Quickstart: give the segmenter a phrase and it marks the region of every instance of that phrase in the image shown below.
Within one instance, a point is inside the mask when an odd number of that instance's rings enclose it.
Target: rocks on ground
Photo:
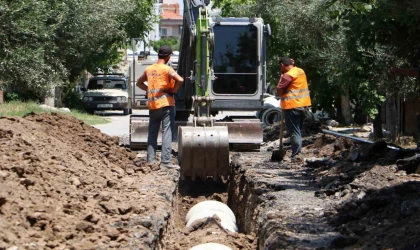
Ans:
[[[264,138],[266,142],[263,149],[257,154],[241,153],[231,158],[236,175],[235,187],[229,191],[232,209],[243,216],[238,224],[242,230],[246,229],[258,234],[259,249],[420,249],[420,237],[420,157],[415,151],[393,150],[383,141],[378,141],[372,144],[366,144],[340,137],[320,133],[320,130],[311,130],[307,123],[303,129],[303,151],[301,155],[304,161],[300,162],[290,160],[290,141],[284,139],[285,147],[289,152],[281,162],[270,162],[270,152],[278,147],[279,124],[275,124],[264,130]]]
[[[136,158],[136,154],[128,149],[119,146],[117,137],[109,137],[98,130],[72,117],[54,113],[50,114],[30,114],[23,118],[11,117],[0,117],[0,250],[16,247],[21,249],[102,249],[123,248],[134,245],[146,250],[155,248],[163,231],[166,227],[171,210],[171,204],[177,181],[177,171],[162,171],[154,165],[146,165],[143,159]]]

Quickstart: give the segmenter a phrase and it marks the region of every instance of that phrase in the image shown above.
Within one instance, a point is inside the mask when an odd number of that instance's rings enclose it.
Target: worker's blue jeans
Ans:
[[[304,118],[305,118],[304,112],[303,108],[298,108],[294,109],[290,109],[284,110],[285,118],[285,123],[287,130],[290,135],[291,146],[292,148],[292,153],[291,157],[293,157],[300,153],[302,148],[302,139],[301,130]]]
[[[171,161],[172,146],[171,145],[172,141],[172,137],[174,134],[175,110],[173,106],[169,106],[154,110],[149,110],[149,125],[148,129],[147,152],[147,162],[154,162],[156,154],[157,148],[157,140],[160,126],[162,128],[162,144],[161,163],[170,163]]]

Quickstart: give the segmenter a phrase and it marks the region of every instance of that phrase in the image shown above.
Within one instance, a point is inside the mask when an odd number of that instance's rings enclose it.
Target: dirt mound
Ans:
[[[7,117],[0,120],[0,249],[16,246],[28,249],[42,249],[49,248],[66,249],[106,249],[135,242],[140,247],[147,240],[151,246],[156,239],[147,239],[150,230],[161,230],[150,228],[151,223],[141,219],[137,225],[144,225],[143,229],[127,226],[133,217],[151,211],[156,215],[159,208],[159,202],[149,204],[145,201],[150,201],[160,196],[153,193],[164,192],[164,189],[149,192],[150,197],[139,191],[138,183],[154,185],[158,187],[166,182],[156,183],[148,182],[144,173],[150,173],[157,166],[148,166],[136,160],[135,153],[118,145],[118,138],[105,135],[98,130],[72,117],[58,114],[31,114],[23,118]],[[133,229],[142,233],[143,240],[136,241],[130,238]]]
[[[308,162],[308,167],[312,168],[316,183],[320,190],[315,194],[326,201],[336,204],[336,212],[328,216],[330,222],[343,236],[336,239],[332,242],[330,247],[334,249],[339,248],[394,249],[420,249],[420,243],[420,197],[420,175],[411,169],[412,164],[419,166],[420,156],[412,156],[415,151],[399,151],[388,148],[386,142],[380,141],[370,144],[359,144],[346,139],[323,135],[316,140],[314,144],[320,156],[326,157],[318,161],[319,165]]]

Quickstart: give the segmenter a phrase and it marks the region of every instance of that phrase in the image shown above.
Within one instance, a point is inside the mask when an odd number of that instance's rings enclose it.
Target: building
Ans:
[[[171,37],[180,38],[182,33],[182,29],[183,17],[178,1],[170,0],[163,0],[163,2],[160,6],[160,14],[161,18],[159,24],[159,34],[160,38],[164,38]]]

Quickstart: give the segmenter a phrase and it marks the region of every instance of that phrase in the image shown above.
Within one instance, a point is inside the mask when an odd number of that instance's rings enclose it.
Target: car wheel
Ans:
[[[129,115],[130,111],[129,110],[131,109],[127,108],[125,109],[123,109],[123,115]]]

